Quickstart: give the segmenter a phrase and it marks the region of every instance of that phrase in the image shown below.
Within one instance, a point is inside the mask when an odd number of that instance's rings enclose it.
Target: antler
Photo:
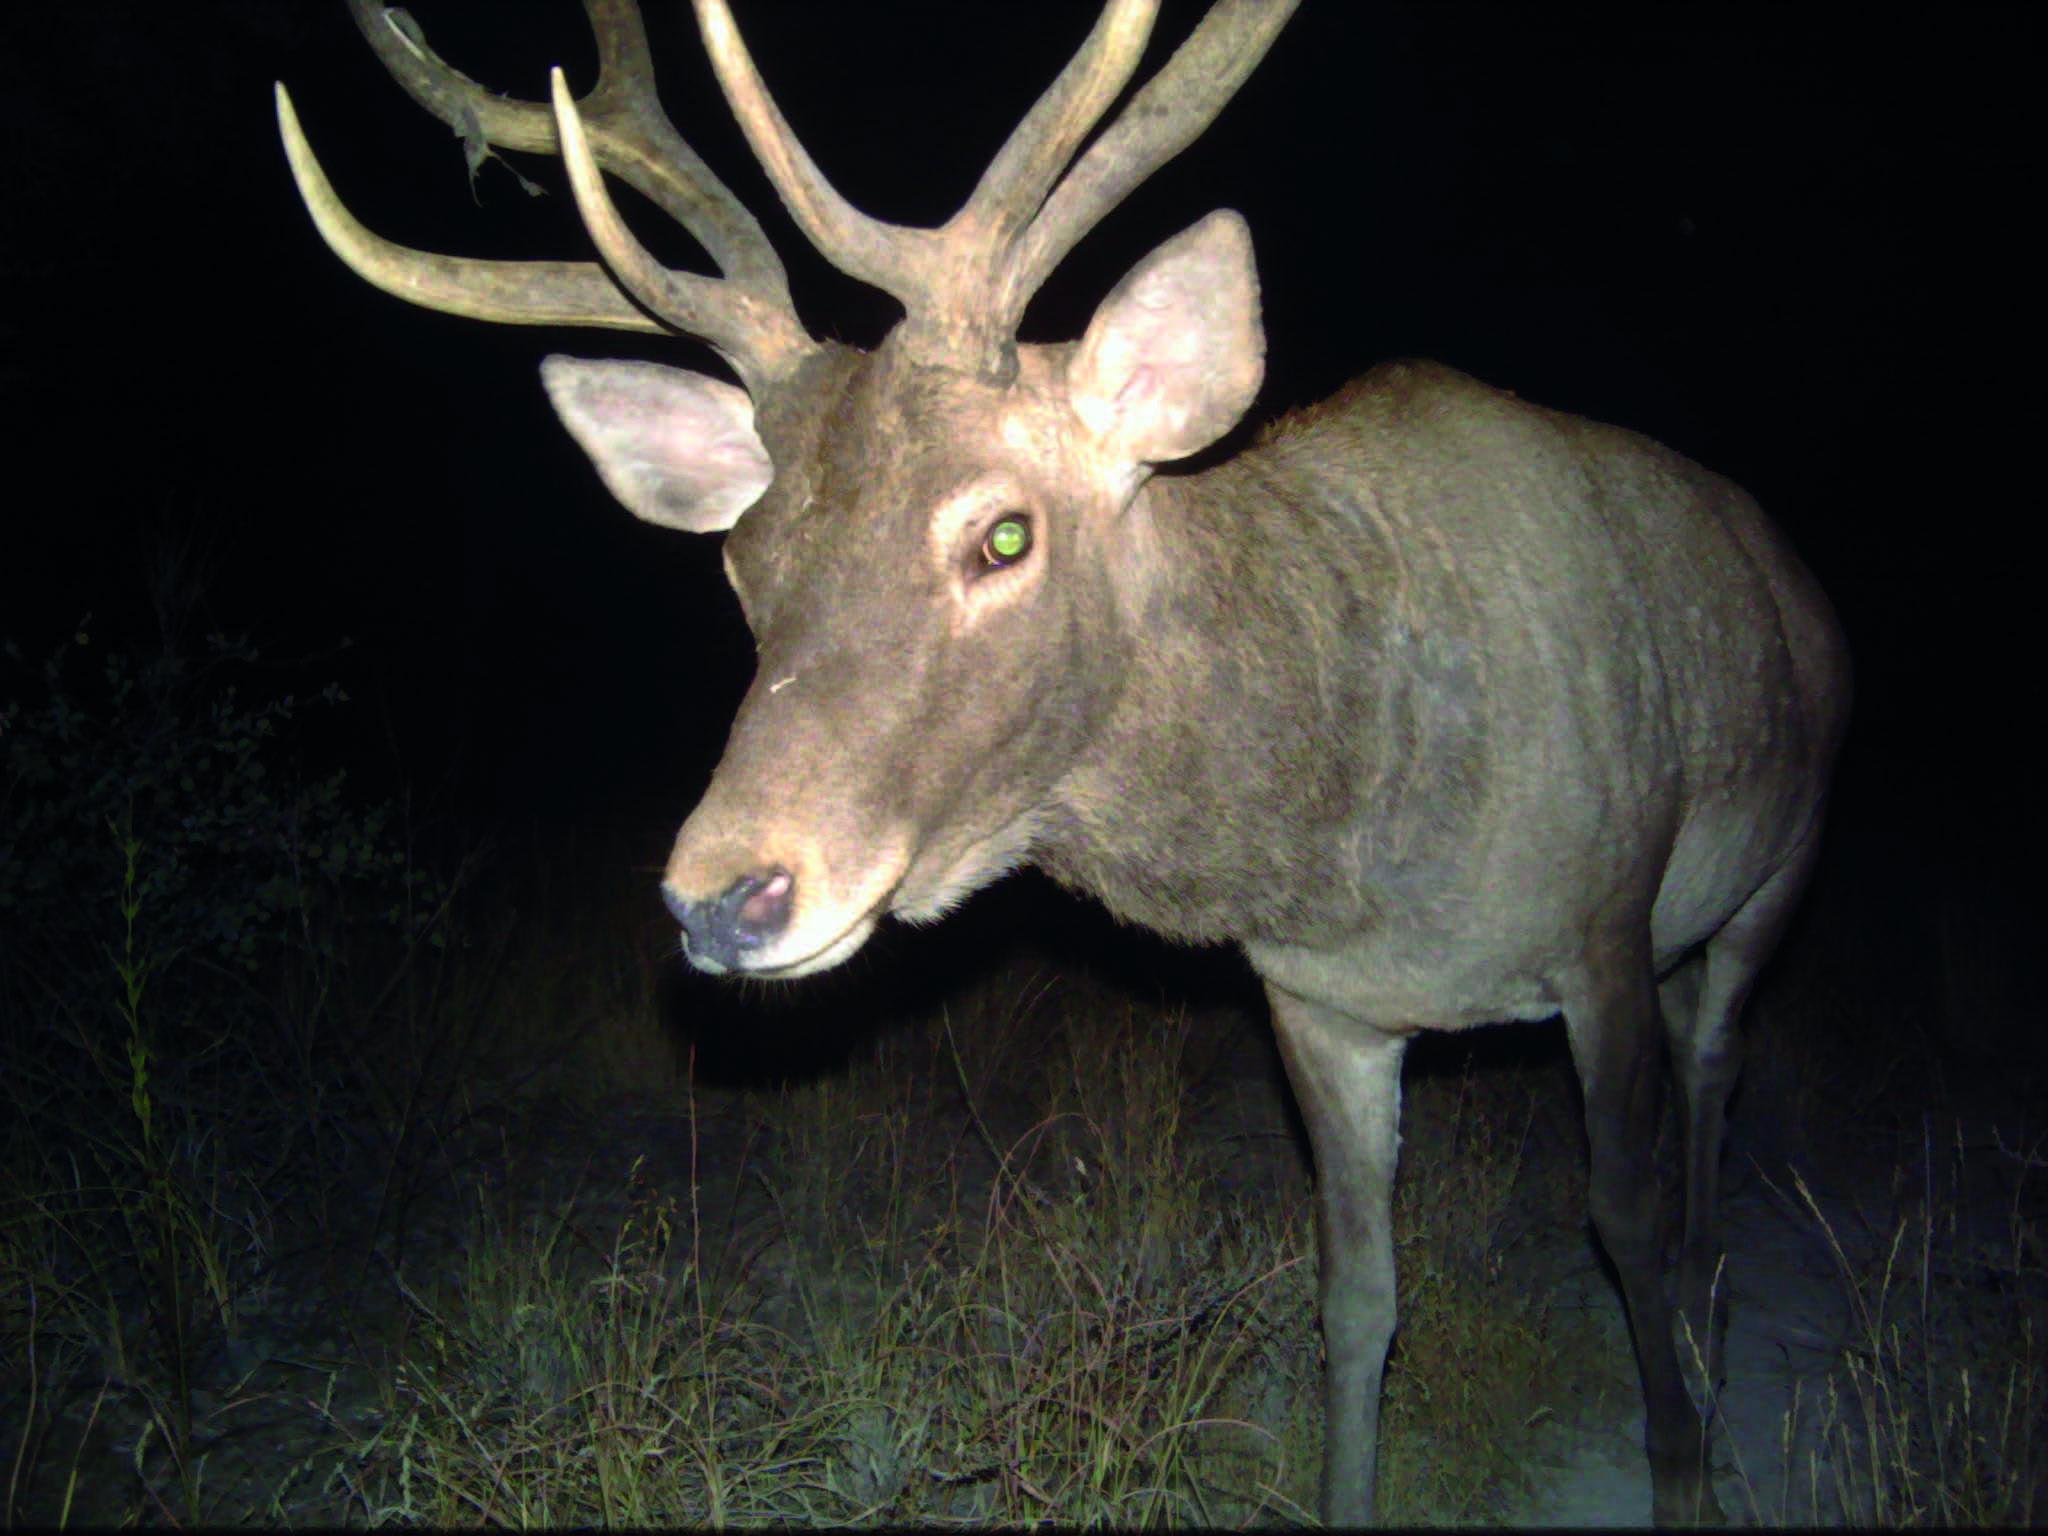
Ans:
[[[1169,61],[1062,180],[1074,152],[1131,78],[1150,33],[1159,0],[1110,0],[1082,47],[1019,125],[960,211],[937,230],[894,225],[862,215],[829,185],[776,108],[736,31],[726,0],[694,0],[705,46],[736,117],[787,208],[822,254],[843,271],[893,295],[907,310],[901,343],[922,356],[1006,377],[1014,369],[1014,333],[1031,296],[1074,244],[1142,182],[1207,128],[1256,65],[1300,0],[1219,0]]]
[[[1020,239],[1006,270],[1007,285],[997,302],[1013,329],[1037,289],[1075,245],[1142,183],[1195,140],[1213,122],[1260,61],[1301,0],[1218,0],[1172,57],[1137,94],[1056,187]]]
[[[372,235],[340,203],[305,139],[283,86],[276,88],[280,128],[301,194],[327,244],[365,280],[411,302],[478,319],[691,333],[719,349],[752,388],[788,375],[815,347],[794,312],[783,267],[758,223],[682,139],[657,102],[645,32],[634,0],[584,0],[602,62],[597,85],[577,104],[554,72],[551,105],[497,97],[446,63],[377,0],[348,0],[358,26],[394,78],[425,108],[457,131],[505,149],[561,153],[586,224],[606,263],[482,261],[417,252]],[[844,272],[896,296],[907,312],[898,343],[916,356],[1006,378],[1014,369],[1014,334],[1031,297],[1073,246],[1127,195],[1207,128],[1257,64],[1300,0],[1219,0],[1173,56],[1076,162],[1073,156],[1132,77],[1149,37],[1160,0],[1110,0],[1080,49],[1007,140],[958,214],[936,230],[894,225],[861,214],[833,189],[790,130],[738,36],[726,0],[694,0],[703,39],[730,105],[783,202],[819,251]],[[601,170],[621,177],[663,208],[696,238],[725,276],[715,279],[662,267],[631,235],[604,192]]]
[[[398,297],[448,312],[509,323],[582,325],[659,332],[680,330],[714,345],[751,387],[765,384],[791,371],[814,346],[796,316],[783,267],[758,223],[681,138],[657,101],[644,28],[633,0],[584,0],[600,56],[600,78],[579,109],[586,157],[636,187],[686,228],[726,276],[718,279],[656,267],[648,257],[629,272],[608,273],[595,262],[483,261],[414,251],[375,236],[348,214],[316,161],[282,85],[277,89],[280,130],[303,198],[328,245],[362,277]],[[556,152],[562,140],[550,105],[497,97],[443,61],[376,0],[349,0],[357,25],[394,78],[425,108],[457,131],[515,151]],[[653,313],[651,318],[619,291],[622,285]]]

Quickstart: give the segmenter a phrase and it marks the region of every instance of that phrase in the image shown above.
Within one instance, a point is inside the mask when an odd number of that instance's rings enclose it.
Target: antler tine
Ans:
[[[844,273],[896,297],[913,319],[931,312],[943,294],[939,283],[945,251],[936,231],[889,224],[861,213],[833,188],[800,143],[767,90],[738,32],[726,0],[693,0],[704,45],[734,115],[785,206],[816,249]]]
[[[960,211],[936,231],[890,224],[860,213],[828,183],[773,101],[737,32],[726,0],[695,0],[701,33],[729,103],[782,200],[814,246],[841,270],[896,297],[906,309],[907,347],[1007,373],[1013,332],[995,301],[1005,289],[1016,243],[1081,142],[1136,70],[1157,11],[1158,0],[1110,0],[1082,47],[1014,131]]]
[[[429,308],[482,320],[521,324],[555,324],[665,333],[667,328],[634,306],[597,264],[586,262],[477,260],[417,251],[380,238],[355,220],[338,198],[303,134],[287,91],[281,83],[274,87],[280,130],[298,188],[320,234],[335,253],[362,278],[393,296]]]
[[[1013,329],[1038,287],[1078,241],[1139,185],[1207,129],[1262,58],[1300,0],[1218,0],[1165,66],[1141,89],[1059,184],[1019,243],[995,309]]]
[[[1007,246],[1012,236],[1029,224],[1088,133],[1131,78],[1141,58],[1157,14],[1159,0],[1109,0],[1085,42],[1020,123],[986,171],[967,204],[945,228],[974,229],[994,250]]]
[[[600,50],[600,76],[580,112],[594,133],[593,147],[598,163],[651,197],[703,244],[722,274],[744,286],[759,299],[776,301],[794,319],[784,266],[755,217],[683,140],[660,105],[644,28],[635,0],[585,0],[585,7]]]
[[[761,295],[789,304],[785,271],[759,223],[681,137],[658,102],[644,25],[634,0],[585,0],[586,13],[599,49],[600,79],[582,101],[582,113],[597,162],[654,201],[702,244],[722,274]],[[476,131],[495,147],[553,155],[559,148],[550,104],[498,96],[441,59],[420,36],[416,24],[401,24],[379,0],[349,0],[352,18],[388,72],[415,101],[458,133]]]
[[[1145,179],[1203,132],[1254,68],[1300,0],[1219,0],[1169,61],[1070,170],[1067,163],[1138,67],[1156,15],[1159,0],[1110,0],[1080,49],[1011,135],[960,212],[936,231],[889,224],[861,214],[830,186],[774,104],[737,32],[726,0],[693,0],[705,45],[732,109],[785,205],[817,249],[842,271],[889,293],[904,304],[909,347],[1006,374],[1015,332],[1030,298],[1071,247]]]
[[[811,346],[807,338],[783,336],[780,313],[733,284],[667,268],[658,262],[632,235],[607,194],[581,116],[559,67],[551,71],[551,89],[563,162],[587,230],[614,279],[637,300],[681,328],[715,346],[753,390],[791,368]]]
[[[374,286],[422,306],[503,323],[584,325],[661,333],[677,329],[713,344],[753,386],[778,378],[812,348],[790,301],[784,270],[759,225],[677,134],[656,98],[643,27],[634,0],[585,0],[602,59],[599,82],[586,99],[588,135],[579,137],[585,162],[596,160],[647,194],[695,235],[727,276],[721,279],[661,271],[610,214],[616,237],[600,246],[634,268],[630,282],[591,262],[502,262],[458,258],[411,250],[372,234],[348,213],[317,163],[282,85],[277,88],[280,129],[298,186],[317,227],[337,255]],[[438,58],[411,27],[373,0],[349,0],[354,20],[391,74],[422,106],[458,130],[510,149],[555,153],[561,143],[551,106],[497,97]],[[622,285],[655,313],[650,316],[630,301]]]

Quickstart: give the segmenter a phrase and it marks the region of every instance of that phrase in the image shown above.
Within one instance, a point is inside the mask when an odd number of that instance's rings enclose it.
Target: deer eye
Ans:
[[[1029,518],[1020,513],[1011,513],[1002,517],[990,527],[981,545],[980,558],[984,567],[992,569],[1013,565],[1022,559],[1032,548],[1032,532]]]

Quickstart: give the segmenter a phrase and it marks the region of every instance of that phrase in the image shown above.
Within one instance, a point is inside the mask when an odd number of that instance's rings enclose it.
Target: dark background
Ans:
[[[1860,675],[1826,880],[1856,891],[1873,923],[1910,949],[1930,891],[1955,891],[2024,943],[2038,931],[2040,653],[2033,596],[2041,425],[2039,8],[1390,6],[1309,0],[1215,128],[1117,211],[1055,274],[1027,321],[1026,339],[1067,339],[1142,252],[1221,204],[1244,211],[1256,236],[1271,361],[1259,416],[1314,400],[1382,358],[1432,355],[1535,400],[1641,429],[1745,483],[1791,534],[1845,615]],[[491,326],[413,309],[364,286],[321,246],[293,191],[275,132],[269,83],[283,78],[340,193],[374,231],[428,249],[491,257],[588,256],[564,183],[545,161],[520,163],[554,195],[533,200],[495,163],[469,188],[458,143],[386,80],[338,4],[229,0],[171,4],[8,5],[0,46],[5,125],[0,380],[11,462],[0,520],[0,634],[38,655],[92,614],[95,643],[153,636],[185,590],[191,630],[251,631],[272,658],[324,668],[358,696],[340,750],[367,772],[403,773],[478,827],[644,828],[651,860],[699,794],[749,672],[752,649],[718,571],[718,543],[644,527],[612,502],[545,404],[535,365],[551,349],[717,366],[689,342]],[[752,3],[736,7],[766,79],[824,170],[858,207],[906,223],[942,220],[1090,25],[1092,5]],[[892,321],[891,303],[826,269],[793,231],[732,126],[680,2],[647,7],[664,99],[682,132],[769,226],[813,332],[872,345]],[[437,52],[494,88],[534,98],[557,61],[586,89],[594,56],[577,6],[421,0],[413,9]],[[701,262],[690,240],[628,203],[642,236],[678,265]],[[1169,4],[1141,79],[1192,26],[1198,7]]]

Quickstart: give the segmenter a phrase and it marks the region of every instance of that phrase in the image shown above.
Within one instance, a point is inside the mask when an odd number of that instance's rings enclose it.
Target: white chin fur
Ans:
[[[864,916],[822,948],[803,958],[786,962],[768,958],[761,963],[751,963],[741,968],[741,974],[768,979],[791,979],[827,970],[841,963],[862,947],[876,927],[877,916],[870,914]]]

